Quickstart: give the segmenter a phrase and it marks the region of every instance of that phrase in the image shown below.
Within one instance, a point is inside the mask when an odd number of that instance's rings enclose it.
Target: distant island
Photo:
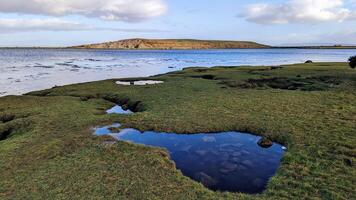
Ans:
[[[356,49],[356,45],[336,44],[337,45],[327,44],[299,44],[295,44],[279,46],[275,46],[263,44],[251,41],[241,41],[219,40],[210,40],[188,39],[154,39],[134,38],[132,39],[127,39],[107,42],[64,47],[45,47],[41,46],[25,47],[17,46],[19,47],[0,47],[0,49],[100,49],[135,50],[183,50],[206,49]]]
[[[92,44],[70,47],[72,48],[95,49],[160,49],[164,50],[175,49],[242,49],[265,48],[270,48],[270,46],[254,42],[246,41],[233,41],[211,40],[204,40],[182,39],[143,39],[137,38],[135,39],[129,39],[110,42],[101,43],[97,44]]]

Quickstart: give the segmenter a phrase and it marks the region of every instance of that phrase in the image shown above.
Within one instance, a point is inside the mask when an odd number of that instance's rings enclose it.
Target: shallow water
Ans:
[[[140,86],[149,85],[161,84],[164,82],[162,81],[146,80],[142,80],[140,81],[117,81],[116,84],[121,85],[127,85],[125,86],[132,85]]]
[[[117,105],[106,111],[107,114],[130,114],[134,113],[132,111],[128,109],[126,110],[124,109],[120,106]]]
[[[269,178],[273,176],[280,165],[280,161],[286,148],[275,142],[271,148],[263,148],[257,145],[261,137],[245,133],[234,132],[189,134],[159,133],[150,131],[142,132],[135,129],[122,129],[117,133],[111,132],[112,128],[120,128],[120,123],[95,129],[95,134],[99,136],[104,135],[109,135],[119,140],[156,147],[161,147],[168,150],[172,159],[176,164],[177,169],[181,170],[183,174],[201,183],[213,190],[250,193],[253,194],[262,192],[265,188]]]
[[[223,65],[227,66],[250,65],[274,65],[304,62],[307,60],[320,61],[345,61],[352,55],[356,54],[356,50],[288,49],[246,49],[224,50],[141,50],[134,51],[116,50],[50,49],[0,49],[0,96],[15,94],[21,94],[35,90],[46,89],[57,85],[61,85],[114,78],[142,77],[164,73],[171,71],[179,70],[185,67],[198,66],[219,66]]]

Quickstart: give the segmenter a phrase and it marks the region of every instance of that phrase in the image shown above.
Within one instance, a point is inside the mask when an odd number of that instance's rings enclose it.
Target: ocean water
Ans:
[[[183,67],[202,66],[210,67],[215,66],[265,65],[274,65],[298,63],[308,60],[334,62],[344,62],[351,56],[356,54],[356,50],[330,50],[308,49],[246,49],[224,50],[170,50],[166,51],[158,50],[136,50],[132,51],[122,50],[87,50],[65,49],[0,49],[0,96],[11,95],[17,95],[36,90],[46,89],[55,86],[114,78],[141,77],[154,75],[182,69]]]

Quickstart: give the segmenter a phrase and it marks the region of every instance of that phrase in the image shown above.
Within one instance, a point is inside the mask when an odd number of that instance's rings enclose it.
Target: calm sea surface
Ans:
[[[356,50],[324,50],[302,49],[253,49],[243,50],[239,49],[233,50],[171,50],[167,51],[155,50],[139,50],[135,51],[115,50],[85,50],[63,49],[0,49],[0,96],[22,94],[30,91],[44,89],[52,87],[56,85],[61,85],[114,78],[137,77],[154,75],[171,71],[179,70],[185,67],[198,66],[228,66],[251,65],[273,65],[299,63],[307,60],[335,62],[344,62],[351,56],[356,54]]]

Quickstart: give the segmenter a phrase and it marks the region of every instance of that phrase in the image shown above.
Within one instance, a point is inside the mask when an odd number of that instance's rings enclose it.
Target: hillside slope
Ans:
[[[77,46],[73,47],[75,48],[98,49],[224,49],[247,48],[267,48],[270,46],[259,44],[254,42],[242,41],[224,41],[202,40],[197,40],[175,39],[166,39],[162,40],[156,39],[153,40],[149,39],[128,39],[124,40],[102,43]]]

